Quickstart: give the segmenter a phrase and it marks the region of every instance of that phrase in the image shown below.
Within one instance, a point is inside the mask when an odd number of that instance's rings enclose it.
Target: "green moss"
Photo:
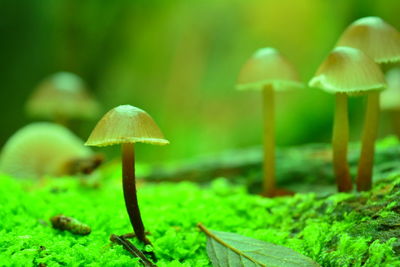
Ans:
[[[225,179],[218,179],[208,187],[201,187],[192,183],[179,183],[143,184],[138,188],[139,200],[145,225],[152,234],[148,237],[153,243],[159,266],[210,266],[205,249],[205,237],[195,226],[199,221],[211,229],[232,232],[290,247],[303,254],[311,257],[324,266],[392,266],[400,264],[400,259],[396,255],[399,224],[400,178],[394,177],[382,183],[371,193],[355,194],[337,194],[322,198],[312,194],[299,194],[292,197],[269,199],[247,194],[245,188],[228,184]],[[48,266],[132,266],[136,261],[122,247],[110,244],[109,237],[111,233],[124,234],[132,230],[125,210],[118,170],[114,176],[108,168],[109,178],[105,178],[98,189],[84,187],[74,178],[49,179],[45,182],[31,183],[21,182],[5,176],[0,176],[0,266],[29,266],[44,263]],[[51,228],[49,218],[60,213],[74,217],[92,228],[92,233],[87,236],[79,236]]]

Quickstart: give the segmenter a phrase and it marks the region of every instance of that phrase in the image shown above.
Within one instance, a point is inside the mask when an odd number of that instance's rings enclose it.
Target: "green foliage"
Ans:
[[[395,252],[397,239],[393,239],[396,220],[393,214],[399,205],[389,204],[397,201],[400,178],[396,180],[382,183],[373,192],[359,195],[347,194],[337,194],[324,198],[318,197],[314,194],[298,194],[292,197],[266,199],[253,195],[248,195],[244,187],[230,185],[225,179],[219,179],[206,186],[201,186],[191,183],[176,183],[144,184],[138,188],[138,195],[145,226],[152,233],[148,237],[154,245],[154,251],[159,260],[158,266],[210,266],[206,251],[206,237],[197,229],[196,224],[201,222],[211,228],[234,233],[288,247],[314,260],[323,266],[387,266],[399,264],[399,258]],[[123,266],[140,264],[119,245],[112,245],[109,240],[110,234],[124,234],[132,231],[125,209],[119,175],[110,167],[106,176],[98,189],[84,187],[73,177],[47,180],[36,183],[21,182],[5,176],[0,176],[0,266],[29,266],[45,263],[49,266],[67,265],[72,266],[82,265],[89,266]],[[65,214],[89,225],[92,230],[90,235],[80,236],[64,231],[53,229],[48,219],[57,214]],[[136,246],[141,247],[138,242],[133,240]],[[364,204],[365,199],[371,199]]]

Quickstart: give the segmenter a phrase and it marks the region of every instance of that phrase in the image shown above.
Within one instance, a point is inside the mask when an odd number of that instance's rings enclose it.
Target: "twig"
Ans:
[[[139,262],[143,264],[146,267],[157,267],[157,266],[147,259],[147,257],[129,241],[122,236],[118,236],[118,235],[113,234],[110,236],[110,240],[113,242],[123,246],[125,250],[126,250],[135,257],[139,258],[140,259]]]

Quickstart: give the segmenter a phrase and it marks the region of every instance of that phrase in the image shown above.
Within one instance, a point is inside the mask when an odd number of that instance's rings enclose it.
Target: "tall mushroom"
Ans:
[[[239,74],[237,85],[237,90],[259,90],[263,92],[264,134],[264,163],[263,165],[264,171],[262,195],[270,197],[279,195],[279,191],[276,187],[275,168],[275,110],[274,91],[303,87],[302,83],[300,82],[298,74],[293,65],[275,49],[270,47],[257,50],[254,54],[243,66]]]
[[[138,142],[159,145],[165,145],[169,143],[164,137],[161,131],[149,114],[139,108],[129,105],[121,105],[111,110],[103,116],[94,129],[88,139],[85,145],[90,146],[105,146],[121,144],[122,148],[122,161],[123,183],[123,189],[126,208],[135,233],[138,239],[146,244],[150,244],[145,235],[144,226],[141,217],[136,194],[135,171],[135,165],[134,144]]]
[[[339,192],[352,191],[352,182],[347,161],[347,147],[349,132],[348,125],[347,102],[348,95],[358,95],[365,94],[376,95],[386,86],[383,74],[378,65],[361,51],[357,49],[348,47],[336,47],[328,56],[320,66],[315,75],[309,83],[309,86],[316,87],[336,95],[335,119],[334,121],[332,145],[333,149],[333,166]],[[369,132],[371,137],[375,136],[376,132]],[[376,105],[375,101],[371,101],[370,105]],[[376,120],[377,118],[372,115],[371,119]]]
[[[67,124],[70,119],[91,119],[96,117],[99,112],[99,104],[87,91],[85,84],[81,78],[75,74],[67,72],[58,72],[44,79],[37,87],[32,95],[28,100],[26,107],[28,115],[36,118],[49,119],[61,124]]]
[[[378,17],[366,17],[357,20],[346,29],[339,40],[337,46],[347,46],[359,49],[374,60],[377,63],[400,62],[400,33],[393,27]],[[374,91],[368,94],[366,114],[362,138],[362,145],[360,158],[358,167],[357,184],[357,191],[363,191],[371,189],[372,181],[372,175],[375,141],[377,133],[379,113],[379,92]]]

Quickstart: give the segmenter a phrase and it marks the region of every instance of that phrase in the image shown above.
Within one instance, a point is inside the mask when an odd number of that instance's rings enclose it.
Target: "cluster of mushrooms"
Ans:
[[[0,171],[9,174],[16,178],[41,178],[47,175],[57,177],[65,175],[89,174],[102,163],[102,157],[94,153],[88,146],[105,146],[120,144],[122,149],[123,191],[127,211],[136,236],[141,241],[146,244],[151,244],[145,235],[144,227],[141,217],[136,194],[134,143],[138,142],[162,145],[170,143],[163,136],[162,132],[151,117],[144,111],[130,105],[121,105],[111,110],[100,120],[85,144],[72,131],[65,127],[74,119],[90,119],[96,117],[99,112],[99,105],[93,97],[89,95],[81,78],[74,74],[65,72],[61,72],[53,75],[41,82],[38,87],[28,101],[26,107],[28,115],[32,117],[51,120],[55,122],[37,122],[29,124],[16,132],[7,142],[3,148],[0,157]]]
[[[54,122],[34,122],[18,130],[5,144],[0,155],[0,170],[17,178],[41,178],[47,175],[55,177],[66,175],[89,174],[101,164],[102,157],[83,145],[83,141],[68,128],[74,120],[84,120],[95,119],[100,111],[100,104],[89,93],[83,80],[75,74],[67,72],[58,72],[40,82],[26,103],[26,113],[30,118]]]
[[[347,161],[347,149],[349,136],[348,113],[348,96],[367,96],[367,102],[361,152],[356,181],[358,191],[370,190],[372,183],[372,173],[374,154],[374,145],[377,134],[380,100],[380,93],[386,86],[386,80],[379,64],[400,62],[400,34],[396,29],[377,17],[366,17],[356,21],[348,27],[309,83],[309,87],[317,87],[336,96],[336,106],[332,141],[333,157],[333,164],[338,190],[342,192],[350,191],[354,188]],[[84,171],[89,172],[100,164],[101,160],[74,135],[64,127],[50,123],[35,123],[25,127],[16,133],[5,145],[0,160],[0,170],[18,177],[39,177],[44,174],[59,175]],[[86,146],[98,146],[121,145],[122,155],[123,190],[126,207],[133,228],[138,239],[146,244],[150,243],[146,237],[136,194],[134,144],[138,142],[159,145],[165,145],[169,143],[149,114],[139,108],[128,105],[121,105],[111,110],[99,121],[86,142]],[[276,187],[275,170],[275,132],[274,127],[275,107],[274,98],[275,90],[283,90],[303,87],[296,70],[292,64],[274,48],[261,48],[245,64],[240,72],[237,87],[241,90],[254,89],[263,91],[264,123],[264,147],[263,182],[262,195],[272,197],[290,193]],[[59,73],[44,81],[27,104],[27,111],[34,116],[48,117],[64,125],[75,116],[94,117],[99,111],[99,106],[85,91],[80,78],[69,73]],[[385,97],[388,109],[400,110],[400,90],[387,90]],[[400,70],[394,68],[388,72],[388,80],[396,89],[400,89]],[[40,155],[20,154],[29,145]],[[46,140],[48,146],[44,147],[40,144],[40,140]]]
[[[347,160],[347,150],[349,135],[348,110],[348,96],[366,96],[367,101],[364,126],[362,136],[362,144],[356,180],[357,191],[371,190],[375,140],[377,135],[378,121],[380,110],[380,93],[387,85],[385,77],[380,65],[400,62],[400,33],[393,27],[378,17],[365,17],[354,22],[347,28],[339,39],[336,46],[320,66],[315,75],[309,82],[309,86],[319,88],[329,93],[335,94],[336,102],[332,141],[333,157],[333,167],[339,193],[353,190],[353,184]],[[254,89],[263,91],[264,111],[264,160],[263,195],[273,197],[286,192],[276,187],[275,176],[275,158],[274,111],[274,90],[283,90],[302,86],[297,73],[292,64],[275,49],[271,48],[264,48],[257,51],[245,64],[240,72],[237,85],[238,89]],[[395,101],[400,99],[397,85],[393,84],[393,90],[388,90],[383,99],[387,109],[399,110],[399,104]],[[398,83],[399,69],[393,68],[388,74],[388,80],[392,83]]]

